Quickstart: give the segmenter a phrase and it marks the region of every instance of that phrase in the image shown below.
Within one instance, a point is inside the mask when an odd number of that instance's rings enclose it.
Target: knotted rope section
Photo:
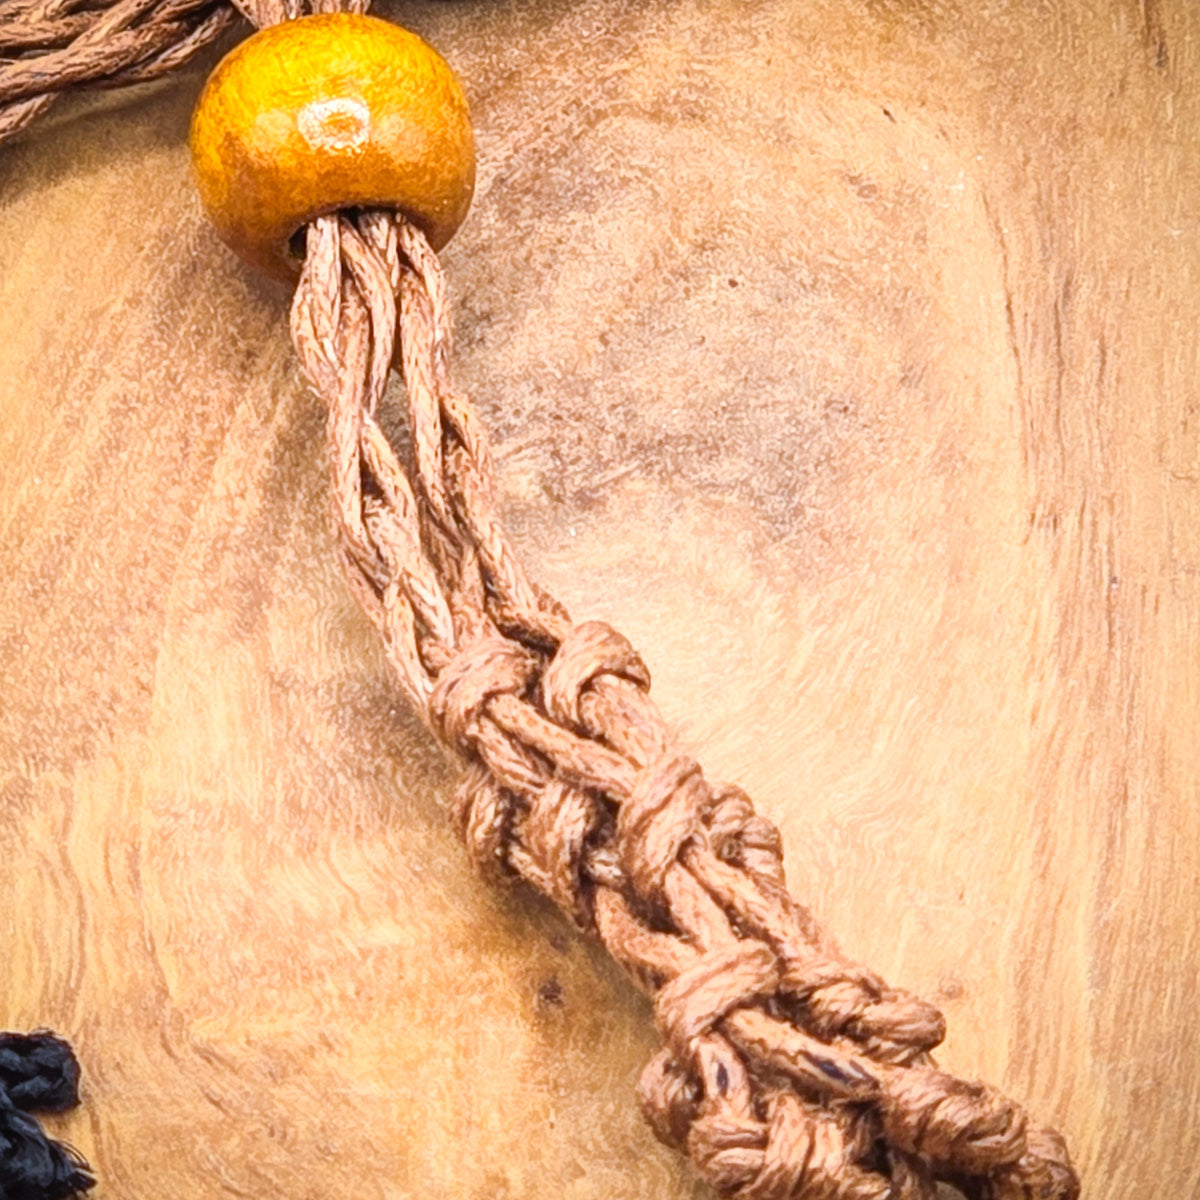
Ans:
[[[74,1149],[46,1136],[31,1112],[62,1112],[78,1104],[79,1066],[67,1042],[45,1031],[30,1034],[0,1032],[0,1199],[5,1200],[63,1200],[91,1188],[96,1183],[89,1166]]]
[[[378,629],[408,698],[467,765],[453,811],[473,858],[488,875],[523,878],[562,907],[580,927],[597,935],[651,997],[664,1046],[642,1074],[639,1098],[657,1136],[687,1152],[716,1190],[750,1200],[932,1200],[941,1179],[977,1200],[1068,1200],[1079,1187],[1058,1134],[1030,1127],[1022,1108],[986,1085],[962,1081],[938,1069],[930,1054],[945,1032],[940,1012],[845,958],[785,886],[779,834],[740,790],[710,782],[677,743],[649,696],[649,672],[625,638],[601,622],[573,625],[564,609],[529,580],[498,519],[489,446],[473,409],[450,387],[447,292],[438,262],[419,231],[398,215],[371,211],[321,217],[306,228],[307,255],[292,309],[292,337],[304,368],[327,404],[332,501],[342,563],[351,588]],[[381,431],[380,409],[394,362],[403,378],[407,409],[406,441],[399,455]]]

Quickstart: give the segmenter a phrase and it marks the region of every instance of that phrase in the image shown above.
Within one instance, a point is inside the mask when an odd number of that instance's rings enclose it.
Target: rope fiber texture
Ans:
[[[86,88],[116,88],[155,79],[186,62],[231,26],[237,14],[224,0],[43,0],[0,0],[0,143],[6,140],[48,110],[65,91]]]
[[[304,368],[326,404],[332,500],[342,562],[350,587],[376,626],[408,698],[467,767],[453,806],[457,824],[477,865],[489,876],[523,878],[562,907],[581,928],[598,936],[652,1000],[664,1049],[646,1066],[638,1088],[644,1112],[660,1140],[685,1150],[717,1191],[750,1200],[933,1200],[940,1179],[974,1200],[1071,1200],[1080,1190],[1062,1139],[1053,1131],[1031,1127],[1020,1107],[987,1085],[963,1081],[937,1069],[930,1053],[944,1035],[939,1011],[846,959],[785,886],[779,833],[737,788],[710,783],[678,744],[651,700],[647,668],[623,636],[599,621],[574,625],[563,608],[528,579],[498,519],[489,447],[474,410],[450,387],[449,316],[441,266],[418,230],[398,215],[374,211],[321,217],[306,228],[306,258],[292,308],[292,337]],[[407,426],[401,455],[381,432],[380,407],[394,362],[403,376]]]
[[[154,80],[185,64],[234,25],[239,12],[257,29],[318,12],[365,12],[370,0],[0,0],[0,145],[48,110],[65,92],[86,89],[114,89]]]

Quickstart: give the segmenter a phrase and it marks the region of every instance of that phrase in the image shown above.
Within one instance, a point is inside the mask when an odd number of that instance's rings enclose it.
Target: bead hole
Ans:
[[[287,250],[289,257],[299,264],[303,263],[306,256],[306,232],[307,226],[303,226],[292,234],[287,243]]]

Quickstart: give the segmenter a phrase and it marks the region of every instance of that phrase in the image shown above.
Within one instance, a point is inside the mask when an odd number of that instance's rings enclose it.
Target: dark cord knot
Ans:
[[[92,1187],[96,1181],[86,1161],[72,1148],[47,1137],[28,1110],[63,1111],[78,1103],[79,1066],[68,1044],[47,1031],[33,1034],[0,1033],[0,1196],[7,1200],[64,1200]]]

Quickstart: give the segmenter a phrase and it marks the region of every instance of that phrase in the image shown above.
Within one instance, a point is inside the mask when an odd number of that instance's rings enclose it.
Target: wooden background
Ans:
[[[457,375],[496,435],[507,517],[534,570],[579,616],[609,618],[645,652],[660,700],[715,776],[740,780],[784,829],[791,880],[858,957],[943,1005],[951,1025],[943,1062],[1000,1083],[1066,1132],[1094,1200],[1190,1200],[1200,1192],[1200,878],[1200,418],[1196,330],[1200,322],[1200,13],[1186,0],[552,0],[461,0],[384,9],[437,44],[465,78],[476,116],[482,171],[474,214],[446,255],[457,307]],[[705,1190],[642,1126],[631,1093],[654,1043],[646,1005],[594,948],[530,895],[494,893],[472,877],[443,817],[453,771],[405,705],[329,554],[320,411],[291,360],[284,292],[247,274],[204,227],[188,177],[185,128],[203,69],[143,91],[74,101],[0,157],[0,1027],[52,1026],[74,1039],[86,1068],[85,1106],[53,1124],[94,1160],[106,1200],[219,1197],[701,1198]]]

